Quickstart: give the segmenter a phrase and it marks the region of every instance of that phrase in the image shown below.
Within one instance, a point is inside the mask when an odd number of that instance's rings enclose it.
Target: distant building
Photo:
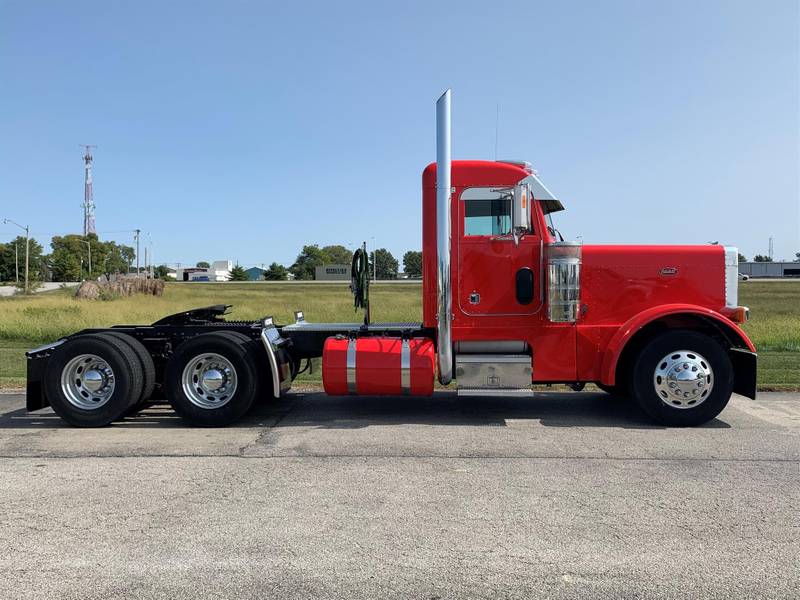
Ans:
[[[252,267],[245,270],[249,280],[254,281],[260,281],[264,279],[264,274],[266,271],[265,269],[258,267]]]
[[[800,262],[739,262],[739,273],[753,278],[766,277],[782,278],[783,277],[800,277]]]
[[[177,281],[194,282],[221,282],[228,281],[230,277],[230,272],[233,267],[232,261],[214,261],[209,268],[195,267],[180,268],[176,269],[175,277]]]
[[[338,264],[330,264],[316,267],[315,272],[315,280],[350,280],[350,265]]]

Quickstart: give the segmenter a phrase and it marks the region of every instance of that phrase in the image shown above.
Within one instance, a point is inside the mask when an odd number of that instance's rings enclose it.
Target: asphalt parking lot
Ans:
[[[631,403],[598,393],[545,393],[530,399],[461,399],[443,392],[430,399],[331,398],[308,391],[294,394],[278,403],[260,405],[240,426],[214,430],[185,428],[167,407],[154,407],[129,420],[96,431],[68,428],[49,411],[26,414],[22,395],[0,394],[0,598],[546,598],[731,598],[800,598],[800,394],[762,394],[757,402],[736,397],[718,419],[699,429],[671,429],[652,426]]]

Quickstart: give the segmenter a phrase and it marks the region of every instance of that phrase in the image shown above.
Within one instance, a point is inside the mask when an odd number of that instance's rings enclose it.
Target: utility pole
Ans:
[[[84,240],[83,243],[87,244],[88,252],[88,279],[92,279],[92,270],[91,249],[91,245],[90,241],[88,241]]]
[[[773,244],[773,239],[771,236],[769,239],[768,255],[771,261],[773,258],[773,249],[774,251]]]
[[[139,258],[140,246],[139,248],[140,229],[135,229],[136,252],[136,265],[137,269],[136,276],[138,279],[140,275],[139,265],[140,266]]]
[[[149,259],[149,271],[148,269],[150,279],[154,279],[153,246],[152,238],[149,232],[147,233],[148,239],[149,251],[148,255]]]
[[[10,219],[4,218],[3,220],[4,224],[10,223],[16,226],[25,231],[26,238],[25,263],[25,276],[24,290],[25,294],[29,294],[29,243],[30,239],[29,232],[29,226],[23,226]]]

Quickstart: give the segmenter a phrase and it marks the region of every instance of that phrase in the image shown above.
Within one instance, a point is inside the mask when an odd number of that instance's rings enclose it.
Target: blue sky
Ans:
[[[714,240],[739,246],[745,254],[766,253],[769,236],[774,237],[776,259],[800,251],[800,32],[797,2],[456,2],[351,3],[185,2],[34,2],[1,0],[0,9],[0,215],[27,224],[45,244],[53,234],[80,232],[83,177],[80,143],[96,143],[94,177],[100,237],[131,241],[132,228],[151,233],[156,262],[184,263],[229,258],[248,266],[275,261],[290,264],[304,242],[355,244],[373,238],[396,255],[421,246],[420,178],[423,167],[435,158],[434,101],[445,88],[453,87],[453,157],[494,159],[496,111],[499,103],[499,156],[532,160],[544,181],[568,206],[556,222],[566,237],[581,236],[586,243],[703,243]],[[13,228],[0,224],[0,242],[17,234]]]

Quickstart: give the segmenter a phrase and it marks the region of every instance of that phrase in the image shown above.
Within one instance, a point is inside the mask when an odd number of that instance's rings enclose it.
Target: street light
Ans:
[[[25,294],[29,294],[29,226],[23,226],[8,218],[4,218],[2,223],[6,224],[10,223],[16,226],[25,231],[26,237],[25,269],[25,279],[24,290]]]

